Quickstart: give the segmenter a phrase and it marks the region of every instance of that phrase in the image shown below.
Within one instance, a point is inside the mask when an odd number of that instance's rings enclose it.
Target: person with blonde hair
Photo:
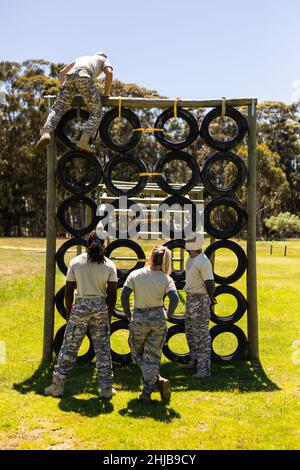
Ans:
[[[121,300],[125,314],[130,321],[129,328],[129,342],[131,350],[132,359],[141,368],[143,390],[139,398],[145,404],[151,403],[151,393],[158,388],[163,401],[168,402],[171,396],[170,381],[160,376],[159,372],[163,346],[165,341],[167,330],[167,318],[173,314],[178,304],[179,298],[174,281],[170,276],[171,268],[171,252],[167,247],[157,246],[152,249],[149,259],[149,266],[132,271],[127,278],[122,291]],[[134,308],[131,316],[129,298],[132,292],[134,293]],[[167,294],[169,301],[168,312],[164,308],[164,298]]]

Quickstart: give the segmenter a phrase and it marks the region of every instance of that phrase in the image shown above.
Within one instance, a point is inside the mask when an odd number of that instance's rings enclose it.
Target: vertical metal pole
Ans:
[[[56,242],[56,182],[55,178],[56,156],[56,139],[53,131],[51,134],[51,140],[47,148],[47,207],[46,211],[47,219],[47,231],[46,254],[45,283],[44,323],[43,346],[43,361],[52,361],[52,348],[54,329],[54,306],[55,284],[55,264]]]
[[[247,319],[249,348],[248,354],[249,360],[259,360],[258,323],[257,294],[256,251],[256,103],[254,99],[252,104],[248,106],[248,124],[249,128],[248,145],[248,182],[247,187],[248,199],[247,203],[248,217],[247,246],[248,265],[247,274],[247,289],[248,311]]]

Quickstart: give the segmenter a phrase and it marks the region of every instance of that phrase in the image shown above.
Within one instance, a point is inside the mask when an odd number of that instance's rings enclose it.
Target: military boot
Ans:
[[[95,153],[94,149],[89,145],[90,136],[87,134],[82,134],[81,138],[80,139],[77,143],[76,145],[76,149],[77,149],[84,152],[91,153]]]
[[[36,145],[36,150],[39,152],[41,152],[49,143],[51,139],[51,134],[50,136],[51,130],[52,129],[44,128],[42,131],[41,137]]]
[[[210,377],[210,371],[208,370],[198,370],[197,373],[193,374],[192,377],[198,379],[205,379]]]
[[[139,400],[144,404],[150,404],[152,403],[151,394],[152,393],[147,393],[144,391],[143,390],[139,396]]]
[[[61,378],[57,376],[53,376],[53,382],[50,386],[46,387],[44,391],[46,395],[49,395],[54,397],[58,397],[63,396],[64,392],[64,380]]]
[[[115,389],[111,387],[112,388],[103,388],[101,389],[100,398],[102,398],[111,399],[113,395],[117,394]]]
[[[170,401],[171,395],[171,388],[170,381],[160,376],[159,375],[157,383],[160,394],[162,400],[167,403]]]
[[[192,359],[184,366],[187,369],[193,370],[196,369],[196,361]]]

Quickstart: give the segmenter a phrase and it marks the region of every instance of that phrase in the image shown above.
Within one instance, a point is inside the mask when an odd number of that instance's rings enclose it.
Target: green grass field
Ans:
[[[50,382],[53,365],[41,364],[43,317],[45,239],[0,239],[1,264],[0,269],[0,342],[6,346],[6,361],[0,348],[0,449],[246,449],[298,449],[300,444],[299,412],[300,390],[300,330],[299,326],[300,308],[299,284],[300,276],[300,241],[289,241],[287,256],[283,257],[283,245],[276,245],[270,257],[268,243],[258,242],[258,283],[260,350],[261,364],[239,362],[213,363],[211,378],[200,382],[191,378],[191,373],[163,358],[162,375],[171,378],[173,390],[172,401],[164,407],[157,393],[153,394],[154,404],[146,408],[137,399],[140,388],[139,370],[133,364],[126,368],[114,365],[116,395],[110,403],[98,399],[94,364],[75,366],[67,385],[65,397],[58,399],[43,396],[43,389]],[[218,273],[230,272],[235,263],[228,251],[224,250],[218,254],[216,264]],[[218,352],[227,353],[233,346],[233,340],[229,334],[215,345]],[[217,313],[226,315],[233,305],[229,295],[219,300]],[[127,350],[126,337],[123,333],[114,338],[114,347],[123,352]],[[182,351],[186,346],[181,336],[172,347]],[[245,275],[235,286],[245,293]],[[57,272],[57,290],[64,282],[63,276]],[[55,330],[64,323],[56,312]],[[237,323],[246,331],[246,317]],[[143,242],[145,253],[150,251],[151,243]],[[36,248],[32,252],[23,248]]]

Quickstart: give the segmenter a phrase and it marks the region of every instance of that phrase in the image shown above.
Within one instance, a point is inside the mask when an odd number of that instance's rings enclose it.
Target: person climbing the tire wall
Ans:
[[[217,303],[214,296],[215,288],[214,277],[211,263],[205,254],[202,253],[202,247],[204,243],[204,235],[199,232],[192,234],[185,243],[185,247],[190,255],[186,262],[186,279],[185,290],[187,295],[186,300],[185,329],[186,336],[190,351],[191,360],[187,365],[188,368],[198,370],[192,377],[199,378],[206,378],[210,376],[211,348],[211,342],[209,329],[210,311],[210,305]]]
[[[68,321],[64,336],[63,344],[59,352],[57,364],[54,368],[53,383],[45,389],[45,395],[62,396],[64,392],[64,386],[66,378],[76,362],[77,354],[88,328],[90,333],[96,357],[96,367],[98,371],[98,382],[102,398],[110,398],[116,393],[111,384],[113,379],[110,346],[110,320],[109,315],[113,313],[115,307],[117,294],[117,273],[115,264],[104,255],[103,241],[97,235],[95,230],[89,234],[87,245],[87,252],[73,258],[70,263],[66,277],[65,300]],[[75,304],[73,304],[75,286],[77,289],[77,294]]]
[[[97,52],[95,55],[79,57],[72,63],[63,68],[60,73],[60,83],[61,87],[51,111],[42,130],[40,138],[36,146],[37,150],[40,151],[50,142],[50,134],[56,127],[63,114],[70,108],[75,95],[79,93],[83,99],[90,114],[88,120],[84,125],[83,132],[76,148],[84,152],[94,153],[93,148],[89,145],[90,139],[94,139],[100,124],[102,112],[101,96],[94,81],[103,71],[105,75],[105,80],[103,96],[106,97],[110,95],[110,91],[113,75],[113,68],[106,55],[102,52]]]
[[[151,403],[151,393],[158,388],[163,401],[169,402],[171,395],[170,381],[160,376],[159,372],[162,353],[167,331],[167,317],[173,314],[178,304],[179,298],[174,282],[169,275],[171,271],[171,251],[166,247],[158,246],[153,248],[149,258],[149,266],[132,271],[127,278],[122,291],[121,299],[124,312],[130,321],[129,328],[129,341],[132,359],[141,368],[143,390],[139,398],[145,404]],[[129,298],[132,290],[134,294],[134,309],[131,317]],[[163,300],[166,294],[170,299],[167,314],[163,306]]]

